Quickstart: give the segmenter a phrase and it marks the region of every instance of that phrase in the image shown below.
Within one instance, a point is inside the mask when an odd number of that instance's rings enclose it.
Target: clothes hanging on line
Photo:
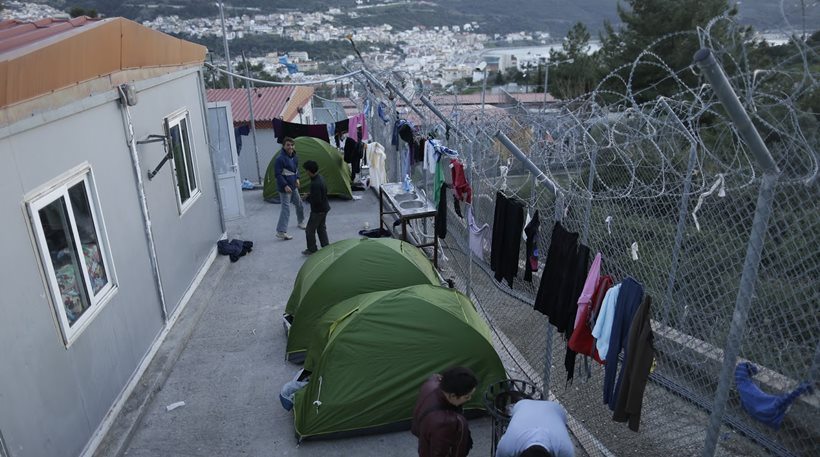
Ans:
[[[485,252],[489,250],[490,241],[488,240],[489,232],[489,226],[486,222],[479,227],[475,219],[472,205],[468,205],[466,211],[469,230],[469,246],[474,255],[480,259],[485,260]]]
[[[609,275],[599,276],[593,295],[590,300],[590,305],[582,308],[579,303],[580,321],[574,328],[572,335],[568,342],[569,347],[576,353],[591,357],[600,364],[604,363],[599,354],[596,348],[596,342],[592,332],[595,322],[593,315],[595,309],[599,309],[608,290],[612,287],[613,280]]]
[[[534,309],[548,316],[550,324],[555,325],[559,333],[570,333],[573,325],[577,307],[577,299],[580,294],[586,274],[589,260],[589,248],[578,243],[579,234],[567,231],[557,220],[553,228],[550,245],[535,302]]]
[[[242,144],[243,143],[242,136],[248,136],[251,130],[249,125],[242,125],[234,129],[235,141],[238,156],[241,154]]]
[[[348,119],[348,136],[353,138],[356,141],[363,141],[367,139],[368,135],[366,121],[366,117],[364,113],[360,113],[354,116],[353,116]]]
[[[526,236],[525,259],[525,267],[524,280],[530,282],[532,281],[532,273],[538,271],[539,254],[538,251],[538,244],[540,224],[539,213],[537,209],[532,218],[523,230]]]
[[[564,304],[558,310],[558,315],[557,319],[565,327],[564,334],[565,340],[569,340],[573,332],[573,324],[577,311],[577,298],[580,294],[583,288],[583,284],[589,264],[590,248],[580,243],[564,279],[566,283],[562,289],[563,293],[569,294],[559,297],[559,301]],[[574,377],[576,354],[569,346],[566,346],[565,360],[564,363],[567,375],[567,383],[570,385]]]
[[[439,189],[442,183],[444,182],[443,166],[440,162],[436,164],[435,174],[434,176],[433,189]],[[437,207],[440,199],[440,195],[438,192],[434,192],[434,202]]]
[[[437,210],[434,221],[435,225],[435,231],[438,238],[445,239],[447,234],[447,195],[446,197],[447,190],[450,186],[446,183],[441,183],[438,194],[439,194],[439,200],[437,204]]]
[[[361,160],[363,156],[363,147],[362,143],[356,141],[349,137],[345,140],[343,160],[351,165],[351,180],[361,171]]]
[[[586,278],[581,294],[578,299],[577,303],[578,307],[576,317],[572,328],[577,328],[581,320],[582,313],[585,312],[590,305],[599,279],[602,261],[602,255],[599,251],[594,258]]]
[[[281,119],[273,119],[272,123],[276,139],[281,144],[285,137],[297,138],[303,136],[318,138],[329,143],[329,138],[326,124],[303,124],[288,122]]]
[[[461,201],[465,201],[468,203],[472,203],[472,190],[470,185],[466,178],[462,162],[455,158],[451,160],[451,167],[452,183],[455,195],[456,198]]]
[[[367,161],[369,164],[369,185],[374,187],[376,190],[380,190],[381,185],[387,182],[386,161],[386,154],[384,148],[384,146],[377,142],[366,144],[366,153]]]
[[[513,281],[517,274],[521,237],[524,221],[525,203],[515,198],[509,198],[497,191],[492,234],[491,267],[495,273],[494,277],[497,281],[506,280],[509,287],[512,287]]]
[[[619,379],[620,384],[616,399],[613,420],[617,422],[628,422],[628,428],[637,433],[639,429],[643,397],[655,354],[653,342],[654,338],[651,328],[650,318],[651,314],[651,296],[645,295],[643,301],[636,311],[629,328],[624,365],[622,372],[623,380]]]
[[[611,331],[615,313],[615,309],[620,291],[621,287],[620,282],[612,287],[607,291],[597,316],[592,332],[593,337],[596,339],[595,343],[598,354],[602,361],[606,361],[610,342]]]
[[[615,310],[606,358],[603,391],[603,401],[608,404],[609,408],[614,411],[618,396],[618,392],[624,373],[624,366],[618,373],[619,360],[618,356],[623,349],[625,361],[629,356],[627,342],[629,330],[636,311],[643,300],[644,293],[643,286],[630,276],[622,281]]]

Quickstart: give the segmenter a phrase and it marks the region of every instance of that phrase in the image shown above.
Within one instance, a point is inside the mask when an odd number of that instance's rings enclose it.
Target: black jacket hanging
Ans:
[[[498,191],[496,198],[496,204],[493,227],[491,258],[491,267],[495,273],[494,277],[497,281],[506,280],[510,288],[518,271],[518,262],[521,238],[525,215],[524,210],[525,204],[517,199],[509,199]]]
[[[439,192],[439,201],[435,218],[435,227],[436,235],[441,239],[445,239],[447,232],[447,196],[446,198],[447,190],[450,186],[446,183],[443,182],[440,187]]]

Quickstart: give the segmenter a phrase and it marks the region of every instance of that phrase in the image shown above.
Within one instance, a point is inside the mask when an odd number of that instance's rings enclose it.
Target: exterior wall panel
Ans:
[[[109,102],[0,140],[0,157],[6,166],[0,168],[0,211],[7,215],[2,228],[4,256],[0,266],[0,316],[0,347],[4,347],[4,367],[0,372],[0,426],[11,456],[63,457],[79,455],[164,327],[153,276],[127,140],[118,102]],[[118,289],[80,335],[67,348],[61,335],[36,246],[30,234],[24,199],[62,174],[85,163],[90,164],[98,195],[99,212],[108,238]],[[149,133],[161,134],[163,117],[182,105],[189,108],[201,195],[182,217],[177,211],[169,165],[152,181],[145,181],[169,312],[176,307],[209,255],[221,229],[201,110],[197,73],[189,73],[183,77],[142,91],[132,113],[138,140]],[[138,146],[143,174],[155,166],[163,154],[150,145]]]

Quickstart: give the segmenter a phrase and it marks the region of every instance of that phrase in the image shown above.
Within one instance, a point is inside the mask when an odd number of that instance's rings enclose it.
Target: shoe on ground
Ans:
[[[276,237],[283,240],[291,240],[293,237],[289,234],[285,232],[277,232]]]
[[[300,223],[296,226],[300,229],[305,230],[306,228],[306,224],[304,223]]]
[[[312,251],[308,249],[306,249],[302,251],[302,253],[303,255],[308,256],[318,251]]]

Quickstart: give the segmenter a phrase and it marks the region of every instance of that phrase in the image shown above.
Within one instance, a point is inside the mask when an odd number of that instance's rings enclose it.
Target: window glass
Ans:
[[[82,247],[84,264],[93,295],[96,295],[109,283],[101,253],[93,216],[84,182],[80,182],[69,189],[69,194],[75,222]]]
[[[181,203],[185,203],[190,197],[188,181],[188,175],[185,164],[181,131],[181,124],[177,124],[170,127],[169,131],[170,139],[170,144],[172,155],[174,162],[178,190]]]
[[[65,343],[69,343],[90,321],[107,299],[116,286],[105,236],[100,225],[101,217],[99,212],[90,169],[85,169],[59,183],[46,193],[27,203],[30,212],[33,228],[42,260],[54,307]]]
[[[61,298],[62,303],[69,326],[73,326],[76,321],[84,314],[91,304],[84,279],[73,232],[64,198],[60,197],[41,209],[38,214],[47,246],[48,257],[51,262]]]
[[[188,180],[190,192],[193,193],[197,188],[197,184],[195,172],[195,165],[193,159],[192,149],[190,144],[188,123],[187,119],[183,119],[180,121],[181,131],[181,135],[184,153],[185,153],[185,162],[188,174]]]

